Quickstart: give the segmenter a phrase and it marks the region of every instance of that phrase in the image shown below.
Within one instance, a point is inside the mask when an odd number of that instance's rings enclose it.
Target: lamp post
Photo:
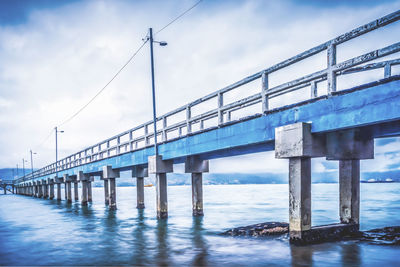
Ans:
[[[155,153],[156,157],[158,155],[157,138],[157,132],[156,109],[155,90],[154,69],[153,45],[153,43],[157,43],[161,46],[166,46],[168,42],[158,41],[154,41],[153,36],[153,32],[152,28],[149,28],[149,35],[146,39],[150,41],[150,47],[151,67],[152,88],[152,94],[153,114],[154,134],[154,141]]]
[[[31,162],[31,174],[33,179],[33,154],[37,154],[38,153],[31,151],[33,150],[30,150]]]
[[[57,126],[56,128],[55,126],[55,137],[56,153],[56,175],[58,178],[58,165],[57,167],[58,163],[57,165],[58,161],[58,133],[64,133],[64,131],[62,130],[58,130]]]
[[[19,175],[19,171],[18,164],[16,164],[17,177],[17,179]]]

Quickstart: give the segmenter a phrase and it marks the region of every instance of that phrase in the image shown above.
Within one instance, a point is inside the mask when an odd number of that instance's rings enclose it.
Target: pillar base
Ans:
[[[204,216],[203,210],[193,210],[192,215],[195,217],[199,217]]]
[[[168,212],[166,211],[164,212],[157,212],[157,219],[167,219],[168,217]]]
[[[305,231],[290,231],[290,243],[298,245],[303,245],[319,243],[333,241],[342,239],[343,237],[358,233],[359,231],[359,224],[342,224],[333,224],[317,226],[313,227],[309,230]]]
[[[140,209],[145,209],[145,205],[143,204],[137,204],[137,207],[135,208]]]

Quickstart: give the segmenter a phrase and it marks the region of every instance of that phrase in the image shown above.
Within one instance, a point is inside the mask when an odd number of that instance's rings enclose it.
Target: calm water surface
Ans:
[[[155,220],[155,188],[145,188],[146,209],[142,212],[136,209],[136,189],[132,187],[117,187],[117,211],[109,211],[104,204],[103,188],[93,188],[93,203],[86,207],[81,207],[80,202],[68,204],[64,201],[46,200],[14,195],[0,195],[0,265],[153,265],[174,266],[178,265],[239,266],[264,266],[268,265],[283,266],[377,266],[400,266],[400,247],[379,245],[356,241],[348,241],[329,243],[300,247],[289,245],[287,238],[249,238],[220,236],[219,233],[233,227],[243,226],[268,221],[288,221],[288,185],[214,185],[204,187],[204,206],[205,216],[201,218],[191,218],[191,186],[168,186],[169,212],[168,220]],[[400,183],[392,184],[361,184],[361,230],[400,225]],[[338,222],[338,184],[316,184],[312,186],[313,198],[313,225]]]

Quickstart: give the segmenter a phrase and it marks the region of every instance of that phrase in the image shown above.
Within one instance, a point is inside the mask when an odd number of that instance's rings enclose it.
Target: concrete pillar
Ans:
[[[81,205],[83,206],[87,206],[88,202],[88,194],[87,185],[87,181],[89,178],[89,176],[81,171],[80,170],[77,176],[79,182],[80,180],[81,184],[82,191],[81,200]]]
[[[168,217],[168,209],[167,190],[167,186],[166,173],[156,173],[156,193],[157,213],[157,218],[159,219],[163,219]]]
[[[76,181],[74,181],[74,197],[75,201],[79,201],[79,197],[78,186],[78,182]]]
[[[15,194],[15,186],[12,186],[12,193]]]
[[[61,184],[59,181],[57,184],[57,200],[60,201],[61,201],[61,197],[62,199],[61,194]]]
[[[156,175],[156,192],[157,214],[157,219],[163,219],[168,217],[168,212],[167,189],[167,180],[166,173],[173,172],[173,162],[169,160],[162,160],[162,156],[150,156],[148,159],[148,163],[149,173],[152,173]]]
[[[359,224],[360,211],[360,160],[339,160],[339,188],[340,196],[339,203],[340,207],[339,209],[340,219],[341,223],[350,223]]]
[[[68,200],[67,183],[64,181],[64,192],[65,200]]]
[[[143,209],[145,208],[144,199],[144,177],[137,177],[136,181],[137,197],[137,209]]]
[[[43,196],[43,186],[42,181],[38,181],[39,185],[38,188],[39,186],[39,191],[38,198],[44,197]]]
[[[209,172],[209,164],[208,160],[202,160],[195,156],[187,157],[185,161],[185,173],[191,173],[192,187],[192,216],[204,216],[203,209],[203,195],[202,172]]]
[[[119,170],[115,169],[112,169],[112,166],[103,166],[103,176],[102,174],[103,179],[108,179],[110,188],[109,193],[109,208],[110,210],[114,210],[117,209],[116,200],[116,185],[115,178],[118,178],[120,175]]]
[[[67,202],[70,203],[72,202],[72,196],[71,183],[69,180],[67,183],[66,181],[67,191]]]
[[[94,180],[94,177],[91,176],[89,180],[87,182],[87,186],[88,198],[88,202],[92,202],[92,180]]]
[[[147,167],[139,166],[134,166],[132,169],[132,177],[135,178],[136,176],[136,182],[137,202],[137,208],[139,209],[143,209],[145,208],[144,199],[144,177],[148,177],[148,169]]]
[[[109,205],[109,184],[108,179],[103,179],[104,183],[104,188],[105,204],[108,205]]]
[[[7,193],[6,186],[3,187],[4,191],[5,196]]]
[[[301,239],[303,238],[303,233],[311,229],[311,158],[290,158],[289,161],[289,218],[290,238]]]
[[[290,240],[295,242],[305,240],[311,235],[311,157],[318,157],[325,156],[326,151],[324,138],[311,135],[311,124],[301,122],[276,128],[275,131],[275,157],[289,159],[289,226]]]
[[[68,174],[64,174],[63,177],[63,182],[65,183],[65,187],[66,199],[68,203],[71,203],[72,201],[72,194],[71,185],[72,179]]]
[[[109,178],[110,188],[109,204],[109,208],[112,210],[116,210],[117,209],[116,200],[116,183],[115,178]]]
[[[49,179],[50,193],[49,199],[51,200],[54,199],[55,194],[54,193],[54,181],[53,179]]]
[[[49,190],[48,185],[46,180],[44,180],[43,183],[44,183],[43,188],[43,192],[44,190],[43,194],[43,198],[48,198],[49,196]]]
[[[352,129],[328,133],[326,137],[327,153],[326,160],[339,160],[339,207],[340,223],[353,225],[357,229],[359,228],[360,218],[360,159],[374,159],[374,144],[372,134],[366,129],[355,129]]]

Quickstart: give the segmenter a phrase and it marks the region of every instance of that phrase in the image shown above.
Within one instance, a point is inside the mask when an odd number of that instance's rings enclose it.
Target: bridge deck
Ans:
[[[264,115],[259,114],[248,118],[228,123],[218,127],[163,143],[159,145],[159,151],[164,159],[172,159],[176,163],[182,163],[186,156],[199,155],[204,159],[210,159],[270,150],[274,150],[274,131],[276,127],[299,122],[312,122],[312,132],[317,134],[349,128],[366,127],[372,132],[375,138],[400,135],[400,76],[395,76],[387,79],[346,90],[337,92],[329,96],[325,96],[270,111]],[[154,154],[153,145],[142,149],[101,160],[58,172],[60,177],[64,174],[74,175],[81,170],[85,173],[96,174],[100,173],[104,165],[111,165],[114,169],[127,170],[133,166],[147,164],[148,157]],[[48,177],[53,177],[54,174],[35,178],[39,180]]]

